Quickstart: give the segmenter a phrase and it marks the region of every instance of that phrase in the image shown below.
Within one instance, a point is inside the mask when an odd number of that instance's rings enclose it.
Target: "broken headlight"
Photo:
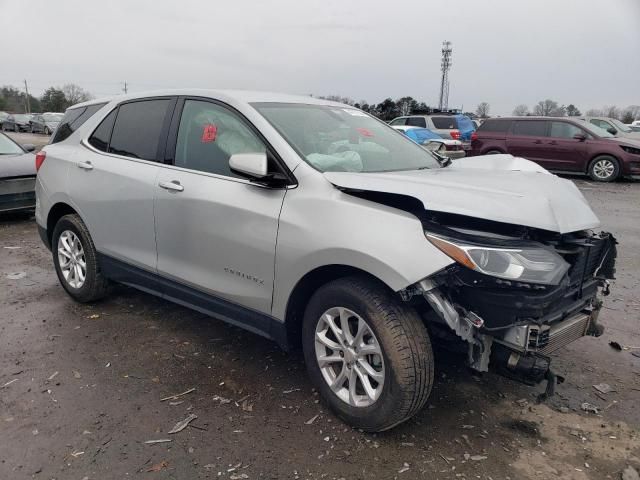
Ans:
[[[440,250],[459,263],[471,269],[487,275],[522,282],[552,285],[558,285],[570,266],[561,256],[551,250],[535,246],[515,247],[497,247],[472,244],[453,239],[426,233],[428,240]]]

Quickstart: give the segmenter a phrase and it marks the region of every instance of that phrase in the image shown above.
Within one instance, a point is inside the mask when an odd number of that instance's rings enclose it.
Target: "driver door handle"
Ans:
[[[178,181],[174,180],[175,181],[167,182],[160,182],[158,185],[162,188],[169,191],[181,192],[185,189],[184,188]]]

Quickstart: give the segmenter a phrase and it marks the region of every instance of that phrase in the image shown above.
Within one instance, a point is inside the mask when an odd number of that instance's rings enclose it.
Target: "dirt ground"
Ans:
[[[618,351],[608,346],[611,340],[632,348],[640,345],[640,182],[599,185],[575,178],[608,230],[620,240],[617,278],[600,319],[607,329],[603,338],[582,338],[554,357],[555,369],[567,378],[555,398],[543,405],[534,404],[541,387],[529,388],[491,374],[472,376],[459,358],[437,350],[436,382],[429,403],[414,419],[384,434],[371,435],[350,429],[327,411],[307,380],[301,354],[284,354],[276,345],[254,335],[132,289],[118,286],[106,300],[93,305],[76,305],[58,285],[48,250],[40,243],[33,218],[0,217],[0,480],[31,478],[84,480],[139,478],[162,479],[378,479],[619,479],[627,464],[640,469],[640,358],[632,355],[640,349]],[[172,435],[167,432],[190,414],[198,416],[183,431]],[[600,408],[599,414],[583,412],[580,405],[586,401]],[[592,385],[608,383],[615,391],[601,395]],[[171,440],[163,443],[144,443],[152,440]],[[189,390],[184,396],[162,400]]]

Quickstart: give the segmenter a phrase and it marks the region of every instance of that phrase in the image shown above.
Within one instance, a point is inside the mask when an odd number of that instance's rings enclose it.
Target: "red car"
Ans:
[[[486,120],[477,131],[477,137],[472,143],[471,155],[500,154],[506,153],[531,160],[550,170],[571,173],[587,173],[594,181],[609,182],[621,176],[640,176],[640,141],[613,136],[609,132],[583,121],[568,118],[532,117],[505,117]]]

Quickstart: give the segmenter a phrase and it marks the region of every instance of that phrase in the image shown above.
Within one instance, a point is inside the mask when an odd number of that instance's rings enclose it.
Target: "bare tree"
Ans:
[[[529,114],[529,110],[528,106],[524,104],[521,104],[516,106],[512,112],[514,116],[525,116]]]
[[[542,116],[550,116],[554,112],[558,112],[559,107],[558,103],[550,99],[546,99],[546,100],[538,102],[535,106],[533,111],[535,115]]]
[[[621,115],[620,109],[618,107],[611,105],[613,106],[604,106],[602,110],[603,110],[603,116],[616,119],[620,119]]]
[[[490,107],[489,103],[485,102],[481,102],[477,107],[475,114],[480,118],[487,118],[489,115]]]
[[[69,106],[79,103],[87,101],[93,98],[91,94],[83,89],[79,86],[75,84],[65,84],[61,89],[63,92]]]
[[[548,115],[554,117],[561,117],[566,116],[566,108],[564,105],[560,106],[559,106],[551,111]]]
[[[590,109],[586,111],[586,116],[594,117],[603,116],[604,116],[604,114],[602,110],[598,109]]]
[[[623,115],[630,121],[626,123],[631,123],[632,121],[640,119],[640,106],[638,105],[631,105],[624,109]]]

